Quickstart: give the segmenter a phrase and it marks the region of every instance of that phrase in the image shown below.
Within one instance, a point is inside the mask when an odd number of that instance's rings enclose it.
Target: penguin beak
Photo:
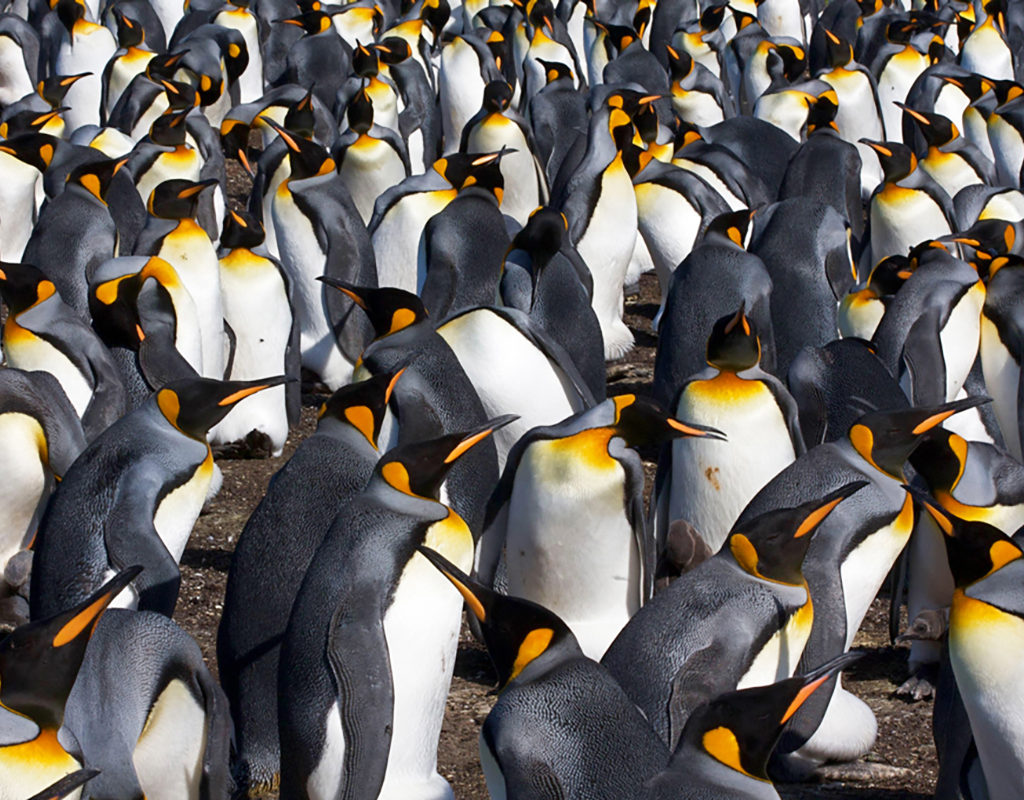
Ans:
[[[70,616],[64,620],[52,639],[52,647],[59,648],[79,639],[84,634],[87,640],[91,636],[100,617],[114,599],[142,570],[142,566],[133,566],[122,571],[71,612],[66,612],[58,618]]]
[[[860,138],[859,142],[868,146],[883,156],[889,158],[893,156],[892,150],[886,147],[884,143],[864,138]]]
[[[449,561],[435,551],[423,545],[417,547],[418,552],[426,558],[447,578],[463,597],[467,606],[476,619],[482,623],[487,620],[487,610],[484,604],[480,590],[482,586],[471,579]]]
[[[991,402],[991,398],[984,396],[976,396],[945,404],[934,413],[917,424],[911,431],[913,435],[918,436],[936,427],[956,413]]]
[[[188,199],[199,194],[207,188],[211,187],[218,184],[220,180],[213,178],[195,183],[194,185],[183,190],[178,193],[178,197],[181,199]]]
[[[935,522],[946,536],[954,536],[954,530],[953,521],[949,514],[936,503],[930,495],[910,485],[904,484],[901,487],[912,496],[925,510]]]
[[[719,430],[712,427],[683,422],[668,416],[665,421],[672,429],[679,432],[685,436],[694,437],[707,438],[722,441],[727,441],[726,435]]]
[[[327,275],[320,275],[315,279],[324,283],[337,289],[347,296],[357,305],[364,310],[368,310],[368,304],[363,294],[362,288],[355,285]]]
[[[846,668],[861,658],[863,654],[852,650],[832,660],[803,676],[804,684],[798,691],[783,715],[780,724],[785,724],[813,694],[818,689],[833,676]]]
[[[518,415],[510,414],[498,417],[471,431],[465,433],[461,439],[444,458],[444,464],[451,464],[467,452],[474,446],[488,437],[494,432],[519,419]]]
[[[230,392],[217,401],[217,405],[221,407],[230,407],[245,398],[263,390],[296,380],[285,375],[280,375],[264,379],[245,382],[231,381],[225,382],[225,390]]]
[[[57,781],[38,794],[32,796],[29,800],[59,800],[67,796],[76,789],[81,787],[93,778],[100,774],[100,770],[90,768],[78,770]]]
[[[301,148],[296,141],[293,135],[271,118],[260,114],[257,118],[265,123],[273,129],[283,140],[288,148],[295,152],[301,152]]]
[[[825,502],[806,517],[797,528],[793,534],[794,538],[800,538],[814,531],[817,527],[840,503],[868,485],[868,481],[860,480],[847,484],[824,498]]]

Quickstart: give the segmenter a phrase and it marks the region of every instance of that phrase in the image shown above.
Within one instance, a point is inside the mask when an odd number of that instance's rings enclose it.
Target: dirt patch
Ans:
[[[860,798],[864,800],[910,800],[931,797],[938,765],[931,733],[931,702],[908,704],[892,697],[895,689],[905,676],[906,651],[888,646],[886,605],[876,600],[854,645],[868,654],[845,675],[844,685],[868,703],[878,718],[879,740],[864,762],[879,769],[865,771],[866,782],[847,779],[807,785],[778,787],[782,796],[788,800],[811,800],[815,798]],[[182,588],[175,619],[196,638],[210,667],[216,672],[216,633],[223,606],[224,591],[231,555],[244,524],[264,493],[271,476],[290,457],[298,443],[315,429],[315,409],[324,397],[306,395],[300,425],[292,431],[282,456],[270,460],[219,460],[225,478],[222,490],[199,520],[182,561]],[[488,796],[479,763],[478,746],[479,730],[493,703],[494,672],[484,649],[468,635],[464,626],[440,744],[437,766],[460,800],[486,800]],[[626,320],[636,336],[637,346],[624,358],[608,364],[608,394],[629,392],[650,395],[656,338],[650,326],[660,300],[655,276],[646,274],[640,282],[638,293],[628,298]],[[655,452],[644,452],[649,491],[653,481]],[[235,203],[245,188],[244,180],[231,183]]]

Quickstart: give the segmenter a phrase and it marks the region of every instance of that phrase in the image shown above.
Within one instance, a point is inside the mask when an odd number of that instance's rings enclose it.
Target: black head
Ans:
[[[955,124],[949,119],[943,115],[914,109],[900,102],[894,103],[903,109],[904,113],[912,119],[930,147],[940,147],[959,137],[959,132]]]
[[[716,31],[721,26],[729,3],[723,2],[708,7],[704,10],[699,19],[700,29],[706,33]]]
[[[361,78],[370,78],[376,76],[380,71],[379,54],[377,49],[373,47],[368,48],[358,43],[352,55],[352,69],[354,74]]]
[[[331,31],[333,27],[331,16],[319,9],[310,10],[291,18],[280,20],[281,23],[293,25],[302,29],[306,35],[310,36],[325,33]]]
[[[993,257],[1010,253],[1017,243],[1017,225],[1013,222],[993,218],[979,220],[967,230],[947,238],[954,242],[966,245],[984,256]]]
[[[177,147],[185,144],[187,131],[186,126],[187,117],[191,108],[177,111],[170,111],[157,117],[151,125],[149,137],[152,142],[166,146]]]
[[[106,195],[114,177],[127,161],[127,156],[119,159],[107,159],[79,165],[70,172],[66,180],[68,185],[76,184],[82,187],[101,202],[106,204]]]
[[[756,328],[745,314],[745,303],[742,303],[736,314],[723,316],[715,322],[707,343],[706,360],[712,366],[722,371],[737,372],[754,367],[759,363],[761,351],[759,336]]]
[[[56,75],[50,76],[39,82],[37,89],[38,94],[54,109],[61,107],[66,94],[77,81],[92,74],[90,71],[73,75]]]
[[[435,161],[431,167],[455,188],[459,189],[463,187],[469,178],[477,172],[479,168],[496,161],[500,158],[500,153],[477,154],[461,153],[453,153]]]
[[[86,8],[83,0],[58,0],[55,4],[50,6],[56,11],[59,20],[73,41],[76,27],[78,27],[78,23],[86,18]]]
[[[807,133],[811,134],[818,130],[830,129],[838,132],[838,127],[834,120],[838,109],[837,99],[833,92],[826,92],[808,103],[808,113],[806,125]]]
[[[9,116],[0,126],[0,136],[7,138],[15,137],[24,134],[39,133],[53,120],[60,118],[61,113],[68,108],[63,106],[44,113],[35,110],[27,109]]]
[[[868,278],[867,287],[877,297],[887,297],[895,295],[907,279],[912,275],[916,265],[909,257],[902,255],[893,255],[885,258],[873,268]]]
[[[224,222],[220,240],[222,246],[231,249],[241,248],[250,249],[257,247],[265,241],[265,233],[262,223],[257,218],[247,211],[243,210],[237,211],[229,209],[224,218]]]
[[[139,46],[145,40],[145,30],[139,21],[126,14],[117,4],[110,9],[115,19],[118,44],[119,48],[126,49]]]
[[[291,175],[290,180],[298,180],[325,175],[335,171],[336,165],[325,148],[311,140],[303,138],[294,134],[267,117],[261,117],[265,122],[276,131],[287,147],[291,166]]]
[[[388,403],[395,387],[406,367],[374,376],[366,380],[341,387],[322,405],[319,415],[320,421],[328,417],[350,425],[358,430],[367,440],[374,449],[379,449],[378,437],[385,417]]]
[[[441,487],[448,473],[457,460],[474,446],[488,437],[496,430],[517,419],[513,414],[493,419],[472,430],[449,434],[431,440],[415,442],[397,446],[383,455],[375,470],[390,487],[405,494],[437,501]]]
[[[28,133],[4,140],[0,145],[0,152],[5,152],[34,167],[41,172],[45,172],[50,165],[60,140],[52,136],[40,133]]]
[[[711,427],[685,422],[672,418],[655,402],[646,398],[639,398],[632,394],[624,394],[611,398],[615,406],[615,420],[612,426],[615,434],[623,438],[630,446],[641,447],[683,437],[707,438],[725,441],[725,435]]]
[[[565,215],[548,205],[534,210],[531,214],[526,224],[516,235],[512,243],[512,250],[523,250],[531,255],[535,275],[540,272],[561,249],[567,232],[567,221]]]
[[[485,190],[494,195],[499,204],[502,202],[504,187],[504,178],[500,166],[501,159],[504,155],[515,151],[510,148],[504,148],[497,153],[471,154],[472,158],[470,162],[469,171],[459,188],[474,187]]]
[[[706,230],[705,237],[716,237],[720,241],[722,237],[738,247],[745,248],[749,242],[750,236],[753,231],[751,224],[754,214],[754,210],[740,210],[719,215],[711,221]]]
[[[374,111],[372,102],[365,89],[360,89],[351,99],[346,109],[346,116],[350,128],[360,135],[365,134],[373,127]]]
[[[861,138],[860,142],[869,146],[877,153],[880,164],[883,170],[885,182],[892,182],[900,180],[910,175],[917,166],[917,159],[910,148],[904,144],[890,141],[879,142]]]
[[[164,89],[171,111],[190,110],[199,106],[204,100],[195,87],[188,83],[166,79],[159,81]]]
[[[237,119],[225,118],[221,125],[220,132],[222,149],[227,157],[236,158],[250,176],[254,176],[255,172],[248,156],[248,144],[251,126]]]
[[[412,57],[412,50],[409,44],[405,40],[395,36],[391,36],[383,39],[375,45],[380,63],[389,66],[400,64]]]
[[[427,318],[427,313],[420,298],[415,294],[396,288],[377,288],[357,286],[328,276],[319,276],[319,280],[337,289],[347,296],[368,315],[377,339],[397,332]]]
[[[932,494],[949,493],[954,490],[963,474],[966,467],[968,452],[968,442],[961,437],[940,427],[935,429],[925,437],[912,453],[909,460],[914,469],[926,482]]]
[[[75,607],[43,620],[31,622],[16,629],[0,642],[0,703],[7,708],[28,717],[45,730],[55,731],[62,725],[65,704],[73,686],[86,651],[87,644],[102,614],[119,592],[143,569],[135,566],[124,570]]]
[[[692,56],[684,50],[678,50],[667,43],[665,46],[668,56],[668,61],[670,76],[672,82],[680,81],[689,76],[694,67],[694,62]]]
[[[728,547],[737,564],[749,574],[766,580],[794,585],[803,585],[802,564],[816,529],[841,502],[867,485],[867,481],[852,481],[822,498],[793,507],[774,510],[761,515],[741,527],[734,527],[729,536]]]
[[[694,748],[705,753],[726,766],[746,776],[764,781],[769,780],[767,773],[768,761],[787,723],[807,699],[833,676],[859,658],[861,653],[851,652],[834,659],[806,675],[783,680],[771,685],[725,693],[697,708],[688,719],[680,740],[679,753]]]
[[[538,60],[545,70],[545,84],[549,84],[562,79],[574,80],[574,75],[572,69],[566,64],[559,62],[555,62],[539,59]]]
[[[569,628],[556,614],[537,604],[524,599],[498,594],[467,576],[442,556],[422,545],[419,550],[455,587],[463,597],[469,610],[479,622],[487,650],[497,672],[499,688],[504,688],[514,681],[530,664],[543,655],[550,654],[565,660],[584,657],[576,640]]]
[[[174,75],[178,68],[180,63],[187,54],[187,50],[183,52],[163,54],[158,55],[148,61],[145,70],[146,76],[155,82],[159,83],[165,80],[172,80]]]
[[[313,103],[314,89],[312,85],[305,95],[287,109],[284,119],[284,128],[304,139],[313,139],[316,121]]]
[[[854,57],[852,45],[844,38],[839,34],[822,27],[825,34],[826,56],[828,65],[832,68],[842,67],[849,63]]]
[[[901,479],[904,464],[921,441],[923,435],[937,427],[955,413],[989,402],[988,397],[971,397],[932,407],[870,412],[859,418],[850,428],[848,437],[855,450],[874,467],[896,479]]]
[[[167,421],[184,434],[205,443],[208,431],[225,417],[238,402],[249,396],[265,389],[283,384],[289,380],[286,376],[275,376],[270,378],[247,381],[220,381],[204,378],[190,378],[172,381],[155,393],[155,397],[158,408]]]
[[[12,314],[18,314],[56,294],[56,286],[43,272],[33,265],[15,262],[0,262],[0,293]]]
[[[214,178],[197,182],[184,179],[171,179],[158,184],[152,191],[146,208],[151,215],[164,219],[177,220],[196,217],[198,210],[198,204],[203,191],[218,184],[218,180]]]
[[[964,588],[990,575],[1007,564],[1024,556],[1020,548],[1012,539],[997,528],[985,522],[967,520],[955,515],[928,495],[910,487],[906,487],[936,523],[942,532],[950,568],[957,588]]]
[[[485,87],[483,101],[483,109],[489,113],[503,113],[509,106],[513,96],[512,87],[504,80],[498,80],[489,82]]]

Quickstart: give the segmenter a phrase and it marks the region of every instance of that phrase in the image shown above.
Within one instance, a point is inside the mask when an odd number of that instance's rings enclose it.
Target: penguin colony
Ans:
[[[437,747],[463,616],[490,652],[500,694],[480,733],[480,762],[492,798],[777,799],[772,781],[808,779],[824,763],[855,761],[873,747],[878,727],[870,709],[841,685],[854,635],[890,573],[894,635],[904,592],[909,606],[910,675],[900,691],[916,700],[934,693],[939,798],[1018,800],[1024,793],[1024,433],[1021,392],[1024,351],[1024,4],[1007,0],[737,0],[727,3],[684,0],[352,0],[12,0],[0,15],[0,286],[5,311],[0,376],[0,613],[11,631],[0,643],[0,800],[279,797],[285,800],[448,800],[454,792],[437,771]],[[234,551],[218,638],[219,686],[191,638],[173,621],[183,552],[202,507],[220,488],[217,454],[279,455],[299,414],[301,385],[324,394],[316,430],[275,475]],[[662,287],[652,397],[606,396],[605,365],[634,346],[623,316],[624,294],[650,269]],[[227,166],[252,178],[248,204],[228,204]],[[649,503],[639,448],[658,457]]]

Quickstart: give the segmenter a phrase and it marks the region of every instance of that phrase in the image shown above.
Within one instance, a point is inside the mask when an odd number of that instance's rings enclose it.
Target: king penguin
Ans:
[[[458,458],[507,420],[497,419],[480,428],[396,447],[380,459],[366,488],[340,510],[303,579],[285,632],[279,670],[279,725],[281,744],[281,797],[286,800],[305,796],[316,800],[339,797],[443,799],[453,797],[450,785],[436,772],[437,746],[461,623],[461,598],[415,549],[422,544],[438,549],[468,571],[473,563],[473,537],[463,518],[437,499],[447,470]]]
[[[218,661],[221,679],[232,705],[237,740],[236,781],[250,793],[274,790],[280,779],[280,752],[276,704],[266,699],[276,695],[280,645],[301,580],[339,509],[366,486],[377,460],[390,443],[382,438],[391,393],[402,371],[380,375],[339,389],[322,407],[315,433],[301,443],[292,457],[273,477],[266,493],[240,534],[228,575],[223,614],[218,633]],[[268,577],[275,565],[280,574],[271,582]]]
[[[720,438],[720,432],[674,419],[652,403],[632,395],[620,395],[555,425],[531,429],[515,445],[488,507],[488,525],[478,551],[477,576],[491,583],[497,556],[504,551],[506,593],[538,603],[558,615],[568,625],[586,655],[598,661],[623,626],[652,595],[656,552],[644,519],[642,495],[643,469],[634,448],[683,437]]]
[[[616,800],[637,796],[639,785],[667,764],[669,752],[644,717],[605,668],[585,656],[570,629],[556,614],[530,601],[499,594],[473,580],[443,556],[425,546],[419,550],[458,590],[472,615],[478,621],[498,679],[500,693],[480,732],[480,760],[491,797],[535,797],[557,792],[566,797],[586,797],[590,800]]]
[[[170,615],[176,603],[180,578],[178,564],[194,524],[207,497],[214,470],[212,454],[206,440],[207,431],[241,399],[285,380],[280,376],[262,381],[222,382],[196,378],[173,382],[152,395],[149,401],[123,417],[92,442],[66,474],[43,517],[35,549],[31,597],[32,618],[38,619],[79,599],[113,570],[127,564],[141,564],[146,570],[135,581],[128,604]]]

